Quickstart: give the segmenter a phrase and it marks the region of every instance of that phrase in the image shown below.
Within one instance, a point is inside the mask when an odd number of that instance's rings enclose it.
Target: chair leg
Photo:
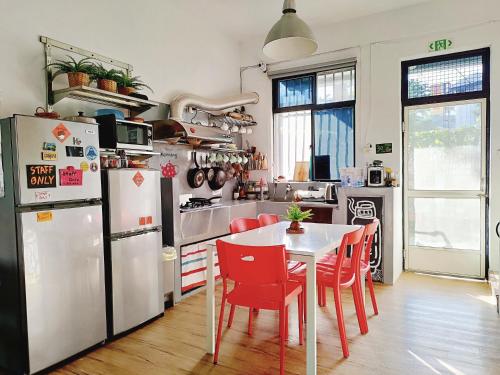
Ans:
[[[321,293],[322,299],[321,297],[322,305],[320,306],[325,307],[326,305],[326,289],[325,285],[322,285],[321,288]]]
[[[345,327],[343,315],[343,311],[341,299],[340,286],[333,287],[337,319],[339,332],[342,348],[344,358],[349,358],[349,353],[347,340]]]
[[[304,315],[303,313],[304,323],[307,323],[307,305],[306,290],[306,286],[305,284],[303,285],[302,300],[303,309]]]
[[[298,320],[299,328],[298,326],[299,332],[299,345],[303,345],[303,313],[304,307],[302,301],[302,293],[297,297],[298,301]]]
[[[288,341],[289,337],[289,309],[287,305],[285,308],[285,340]]]
[[[223,295],[219,317],[218,327],[216,340],[216,344],[214,356],[214,364],[217,364],[220,346],[222,329],[226,301],[226,297],[224,296]]]
[[[232,325],[234,317],[235,309],[236,306],[234,305],[235,304],[231,305],[229,318],[228,321],[227,327],[230,328]]]
[[[279,316],[280,326],[280,375],[284,375],[284,371],[285,351],[285,318],[286,314],[285,309],[283,306],[280,310]]]
[[[374,310],[375,315],[378,315],[378,306],[377,304],[375,295],[373,282],[372,277],[370,270],[367,273],[367,282],[370,293],[372,305]]]
[[[248,327],[248,335],[251,336],[252,336],[253,317],[253,308],[249,308],[249,312]]]
[[[367,321],[363,299],[362,291],[360,283],[359,284],[357,279],[351,288],[353,295],[358,323],[361,334],[365,334],[368,332],[368,328]]]
[[[317,300],[318,306],[322,307],[322,298],[321,285],[319,284],[318,283],[316,288],[317,290]]]

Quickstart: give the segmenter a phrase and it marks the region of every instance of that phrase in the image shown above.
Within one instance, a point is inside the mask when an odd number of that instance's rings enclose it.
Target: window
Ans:
[[[403,82],[402,87],[402,97],[404,105],[413,105],[485,97],[489,94],[489,70],[486,63],[489,59],[489,49],[483,49],[415,60],[402,63]]]
[[[281,78],[273,80],[274,136],[274,148],[275,174],[293,180],[296,162],[307,162],[310,168],[309,175],[312,180],[327,181],[340,179],[340,168],[354,166],[354,126],[355,92],[355,70],[354,66],[291,77]]]

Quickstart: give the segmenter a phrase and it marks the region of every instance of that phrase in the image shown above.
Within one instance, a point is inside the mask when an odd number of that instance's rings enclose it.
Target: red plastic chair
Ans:
[[[231,234],[239,233],[259,228],[260,226],[259,221],[258,219],[250,218],[236,218],[231,221],[229,228],[229,230]]]
[[[257,218],[259,222],[261,227],[270,225],[278,223],[280,220],[279,215],[262,213],[263,214],[259,214]]]
[[[364,254],[360,263],[360,272],[356,275],[359,279],[359,286],[366,279],[368,288],[370,293],[371,301],[375,316],[378,315],[378,306],[376,300],[372,276],[370,266],[370,258],[374,236],[377,231],[379,224],[379,219],[374,219],[372,223],[365,225]],[[325,257],[318,262],[320,266],[334,267],[336,262],[336,255],[332,254]],[[322,293],[322,298],[323,306],[326,302],[326,296],[323,288]],[[344,267],[349,267],[350,258],[346,258],[344,261]],[[361,298],[363,297],[361,293]]]
[[[320,288],[332,287],[334,294],[335,303],[338,325],[344,358],[349,358],[349,353],[343,314],[340,288],[345,288],[352,287],[353,296],[359,325],[362,333],[367,332],[366,317],[364,314],[364,306],[359,291],[360,285],[358,285],[356,277],[356,269],[359,270],[364,244],[364,235],[365,229],[364,227],[344,235],[336,257],[336,263],[335,268],[327,267],[318,264],[317,271],[317,283]],[[291,278],[300,282],[305,290],[306,276],[306,267],[302,267],[292,274]],[[353,246],[353,250],[350,267],[341,267],[343,266],[348,246]]]
[[[221,308],[219,316],[216,345],[214,359],[214,363],[218,362],[225,306],[226,302],[234,305],[279,311],[280,333],[280,374],[284,374],[284,362],[285,350],[284,345],[287,332],[288,320],[288,307],[295,297],[297,297],[299,312],[299,343],[303,344],[302,317],[303,306],[302,293],[302,287],[300,283],[289,280],[286,264],[286,254],[284,245],[272,246],[245,246],[228,243],[218,239],[216,242],[223,285],[223,290]],[[227,280],[234,281],[234,288],[228,293]]]

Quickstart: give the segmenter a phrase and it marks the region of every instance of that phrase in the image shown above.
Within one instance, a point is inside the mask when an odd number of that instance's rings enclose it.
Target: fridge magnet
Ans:
[[[69,157],[84,157],[84,154],[83,147],[75,146],[66,146],[66,156]]]
[[[37,222],[47,222],[52,221],[53,217],[52,212],[50,211],[46,211],[44,212],[38,212],[37,215]]]
[[[51,197],[51,195],[49,191],[36,191],[35,194],[35,201],[38,202],[42,202],[49,201]]]
[[[91,162],[90,165],[90,170],[93,172],[97,172],[99,168],[98,169],[98,164],[95,162]]]
[[[59,142],[64,143],[66,140],[71,134],[71,133],[63,123],[61,123],[52,130],[52,133]]]
[[[79,144],[80,146],[82,142],[80,138],[74,137],[73,138],[73,145],[79,146]]]
[[[83,171],[80,169],[76,169],[71,166],[69,166],[65,168],[67,169],[61,169],[59,170],[59,174],[60,186],[82,186],[83,182]]]
[[[56,161],[57,159],[57,152],[53,151],[42,151],[42,160],[45,161]]]
[[[56,188],[56,169],[54,165],[26,165],[27,181],[28,189],[49,188]]]
[[[55,152],[57,148],[55,143],[47,142],[43,142],[42,150],[45,151],[50,151]]]
[[[85,148],[85,157],[89,160],[94,160],[98,157],[98,153],[96,148],[94,146],[90,145]]]
[[[80,169],[84,172],[90,171],[89,170],[89,165],[86,161],[82,161],[80,164]]]
[[[138,171],[133,177],[133,182],[137,185],[135,186],[140,187],[144,181],[144,178],[140,172]]]

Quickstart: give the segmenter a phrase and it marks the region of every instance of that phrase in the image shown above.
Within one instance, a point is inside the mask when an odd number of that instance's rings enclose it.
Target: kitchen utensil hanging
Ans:
[[[198,164],[196,157],[196,152],[194,151],[193,150],[192,157],[194,165],[188,170],[187,176],[187,180],[190,187],[194,188],[198,188],[202,186],[205,180],[205,174]]]

